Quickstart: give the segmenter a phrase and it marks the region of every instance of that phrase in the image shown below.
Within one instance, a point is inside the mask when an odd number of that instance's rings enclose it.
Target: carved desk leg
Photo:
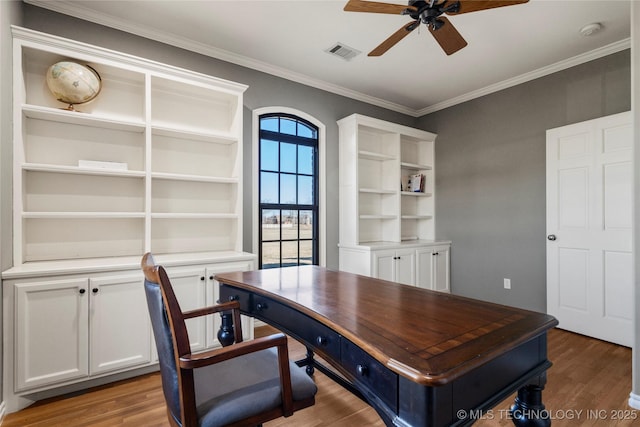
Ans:
[[[510,412],[513,423],[518,427],[548,427],[552,424],[547,410],[542,402],[542,391],[544,387],[537,385],[530,384],[519,389],[515,402],[510,408]]]
[[[235,339],[234,336],[233,321],[233,317],[231,312],[221,312],[221,325],[219,330],[217,334],[217,337],[222,346],[227,346],[233,344]]]

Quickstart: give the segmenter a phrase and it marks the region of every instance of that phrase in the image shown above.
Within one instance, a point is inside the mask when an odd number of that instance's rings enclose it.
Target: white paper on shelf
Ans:
[[[94,160],[78,160],[78,166],[82,168],[99,169],[107,169],[124,170],[128,170],[128,164],[123,162],[96,161]]]

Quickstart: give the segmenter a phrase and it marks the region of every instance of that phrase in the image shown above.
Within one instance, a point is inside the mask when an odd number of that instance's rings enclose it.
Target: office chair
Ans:
[[[281,333],[245,342],[242,338],[239,303],[235,301],[185,312],[181,310],[166,272],[162,266],[156,266],[151,253],[143,255],[141,266],[145,276],[144,286],[154,335],[157,348],[163,389],[170,424],[174,427],[252,426],[283,416],[288,417],[296,411],[314,404],[317,389],[312,379],[288,359],[287,337]],[[191,353],[185,319],[216,313],[229,310],[233,313],[235,343],[229,346],[196,353]]]

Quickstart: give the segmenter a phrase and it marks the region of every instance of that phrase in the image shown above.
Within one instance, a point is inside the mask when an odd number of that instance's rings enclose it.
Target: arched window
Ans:
[[[259,231],[258,242],[259,268],[270,268],[319,263],[319,183],[318,128],[308,121],[293,114],[277,113],[259,115],[258,146],[258,171]]]

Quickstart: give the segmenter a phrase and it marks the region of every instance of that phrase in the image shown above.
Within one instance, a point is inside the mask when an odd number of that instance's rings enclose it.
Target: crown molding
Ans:
[[[424,108],[416,111],[418,117],[438,111],[464,102],[490,94],[505,89],[579,65],[627,49],[631,47],[630,38],[622,40],[588,52],[578,55],[532,71],[468,93],[459,96]]]
[[[630,48],[630,38],[625,39],[521,75],[420,109],[415,109],[356,91],[261,61],[253,59],[225,50],[206,45],[199,42],[119,19],[115,19],[109,15],[101,14],[80,5],[68,1],[22,0],[26,3],[136,35],[231,63],[325,91],[414,117],[419,117],[480,97],[536,79],[587,62]]]

